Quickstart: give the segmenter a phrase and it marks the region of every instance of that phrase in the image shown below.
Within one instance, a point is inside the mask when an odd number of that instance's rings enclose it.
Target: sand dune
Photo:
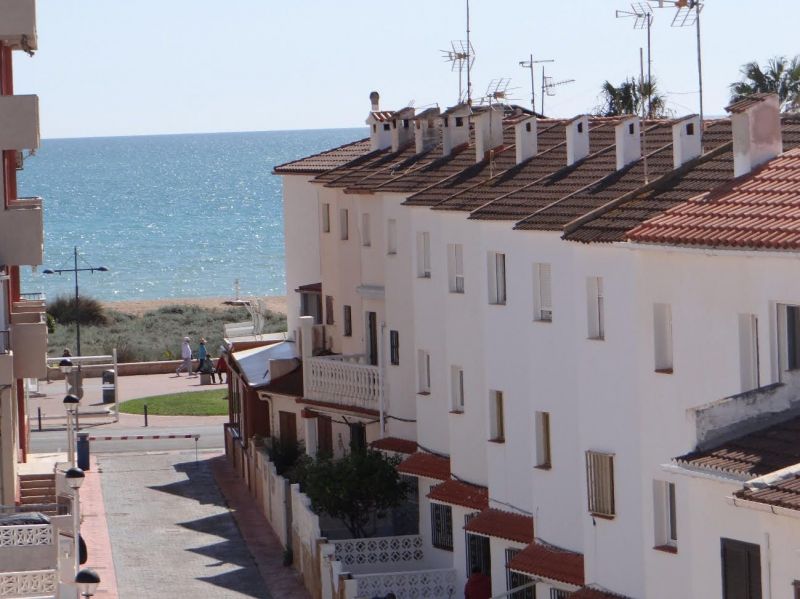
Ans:
[[[198,305],[205,308],[226,307],[226,301],[230,301],[230,298],[218,297],[214,298],[171,298],[155,300],[104,301],[103,304],[106,308],[129,314],[140,315],[148,311],[156,309],[160,307],[171,305]],[[266,298],[268,307],[271,310],[282,314],[286,314],[286,296],[272,296]]]

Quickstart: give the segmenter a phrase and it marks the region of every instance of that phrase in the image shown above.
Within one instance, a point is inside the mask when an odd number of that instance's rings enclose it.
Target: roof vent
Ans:
[[[725,108],[731,115],[733,138],[734,166],[734,176],[736,177],[749,173],[752,169],[777,156],[782,152],[782,138],[780,120],[779,100],[777,94],[755,94]]]
[[[568,123],[565,128],[566,132],[567,158],[567,166],[570,166],[587,157],[590,153],[589,120],[587,115],[581,115],[576,117]]]
[[[616,169],[619,170],[633,162],[641,158],[640,118],[636,116],[631,116],[622,120],[615,128],[616,162]]]
[[[702,124],[698,115],[691,115],[675,123],[672,127],[673,153],[674,169],[679,168],[688,162],[698,157],[702,154],[702,139],[701,130]]]
[[[515,127],[516,164],[519,164],[538,154],[537,123],[535,115],[518,122]]]

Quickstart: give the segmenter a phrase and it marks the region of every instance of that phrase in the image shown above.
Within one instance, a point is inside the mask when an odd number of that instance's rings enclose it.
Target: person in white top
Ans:
[[[184,338],[181,353],[182,363],[176,370],[176,375],[179,376],[181,372],[185,370],[191,377],[192,373],[192,351],[190,343],[190,339],[188,336]]]

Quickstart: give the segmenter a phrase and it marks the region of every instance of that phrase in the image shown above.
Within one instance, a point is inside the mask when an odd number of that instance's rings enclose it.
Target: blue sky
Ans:
[[[379,90],[384,108],[399,108],[414,99],[417,107],[434,103],[448,105],[456,102],[458,82],[438,51],[465,35],[464,0],[408,0],[404,2],[337,0],[38,0],[39,51],[33,60],[20,53],[15,56],[16,93],[37,93],[41,100],[41,124],[43,137],[74,137],[139,134],[350,127],[363,125],[370,90]],[[633,29],[631,21],[614,19],[615,8],[629,8],[629,2],[610,0],[472,0],[472,37],[477,57],[473,73],[475,95],[483,94],[490,79],[509,76],[520,104],[530,102],[529,74],[517,65],[531,53],[558,61],[547,68],[555,79],[576,79],[547,101],[546,112],[552,116],[570,116],[591,110],[597,103],[598,90],[605,78],[617,82],[639,71],[639,47],[645,43],[645,33]],[[707,0],[702,20],[706,115],[721,114],[728,98],[728,84],[738,78],[738,69],[744,62],[800,53],[796,27],[800,16],[796,0]],[[656,10],[653,32],[653,72],[676,114],[697,112],[695,30],[670,28],[673,9]]]

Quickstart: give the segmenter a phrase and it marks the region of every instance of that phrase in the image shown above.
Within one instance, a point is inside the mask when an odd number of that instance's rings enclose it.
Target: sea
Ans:
[[[25,158],[23,170],[18,172],[19,197],[42,196],[44,219],[44,262],[40,268],[23,267],[23,293],[43,292],[47,298],[74,293],[73,273],[44,275],[43,269],[72,269],[74,247],[78,247],[79,268],[106,266],[107,272],[79,272],[80,293],[107,301],[199,297],[234,297],[238,288],[240,297],[286,294],[281,177],[272,174],[273,166],[365,137],[366,129],[312,130],[171,135],[43,140],[35,155]]]

